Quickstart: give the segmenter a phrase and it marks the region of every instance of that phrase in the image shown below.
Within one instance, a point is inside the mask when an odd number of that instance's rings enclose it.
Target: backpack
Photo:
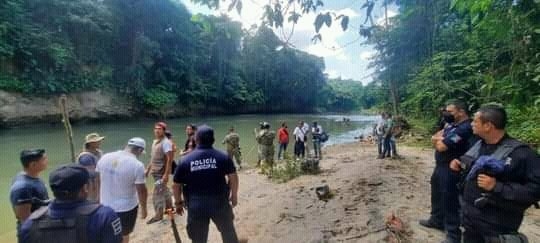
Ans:
[[[326,132],[322,132],[320,135],[320,141],[324,143],[324,142],[328,141],[329,137],[329,136]]]
[[[29,218],[33,223],[29,232],[29,243],[90,243],[88,240],[87,229],[89,216],[98,209],[102,205],[95,203],[79,206],[75,211],[74,214],[69,217],[59,218],[50,218],[48,214],[48,207],[42,207],[34,212]]]

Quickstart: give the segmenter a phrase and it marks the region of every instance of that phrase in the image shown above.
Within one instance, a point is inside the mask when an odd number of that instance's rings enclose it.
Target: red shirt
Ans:
[[[278,131],[278,135],[279,143],[281,144],[288,143],[289,141],[289,135],[287,129],[282,127]]]

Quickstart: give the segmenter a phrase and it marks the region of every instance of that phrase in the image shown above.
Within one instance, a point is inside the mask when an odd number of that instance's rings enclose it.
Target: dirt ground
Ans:
[[[418,220],[428,217],[430,210],[430,192],[429,179],[434,165],[432,149],[427,149],[398,146],[398,151],[403,158],[398,160],[384,159],[376,159],[376,147],[370,144],[352,143],[328,147],[324,149],[321,165],[322,174],[302,176],[286,183],[277,184],[258,174],[252,169],[244,170],[239,173],[240,179],[239,204],[234,210],[236,216],[235,223],[238,234],[253,243],[276,243],[369,242],[388,242],[390,236],[397,237],[385,228],[385,218],[394,213],[405,225],[405,234],[397,235],[401,242],[428,243],[442,241],[444,234],[440,231],[424,228],[418,225]],[[165,220],[151,225],[146,225],[144,220],[138,220],[131,242],[174,242],[170,222]],[[520,230],[529,237],[529,242],[540,242],[540,210],[529,209]],[[318,199],[314,187],[328,185],[334,196],[326,202]],[[185,232],[185,216],[175,216],[182,242],[190,242]],[[222,242],[219,233],[211,223],[208,243]],[[149,216],[154,212],[149,205]]]

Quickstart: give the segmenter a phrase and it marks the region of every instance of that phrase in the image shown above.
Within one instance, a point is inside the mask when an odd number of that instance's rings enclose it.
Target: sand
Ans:
[[[315,175],[305,175],[284,183],[278,184],[257,173],[252,168],[239,172],[240,180],[239,205],[234,209],[237,233],[243,238],[248,238],[250,243],[307,243],[330,242],[392,242],[396,237],[385,225],[385,220],[388,215],[394,214],[404,223],[404,233],[396,236],[402,242],[441,242],[445,236],[443,232],[418,226],[418,220],[429,217],[430,207],[430,189],[429,180],[434,166],[432,149],[397,146],[402,159],[376,159],[376,148],[373,144],[352,143],[327,147],[323,153],[324,159],[320,162],[322,173]],[[170,222],[165,220],[151,225],[146,225],[144,220],[139,219],[131,238],[131,242],[174,242]],[[520,231],[526,234],[531,242],[540,242],[540,211],[533,208],[528,210]],[[334,196],[327,201],[319,200],[313,188],[328,184]],[[175,217],[182,242],[191,242],[187,237],[185,229],[186,215]],[[222,242],[219,233],[211,223],[208,243]],[[149,216],[153,213],[149,205]]]

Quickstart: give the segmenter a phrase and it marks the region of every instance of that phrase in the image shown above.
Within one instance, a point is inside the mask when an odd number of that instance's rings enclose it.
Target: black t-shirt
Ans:
[[[474,201],[482,196],[485,191],[478,187],[476,177],[472,180],[467,180],[464,189],[464,198],[465,204],[463,208],[464,214],[464,224],[467,228],[471,228],[480,233],[487,235],[495,235],[501,233],[508,233],[517,231],[522,221],[524,211],[534,203],[540,199],[540,158],[533,150],[526,146],[522,146],[515,149],[505,160],[505,166],[504,170],[501,174],[495,175],[496,181],[496,185],[489,197],[493,203],[488,204],[482,208],[474,207]],[[486,144],[482,142],[479,155],[492,155],[500,144]],[[506,136],[502,139],[507,139],[510,137]]]
[[[195,141],[195,137],[194,135],[190,135],[186,140],[184,148],[184,152],[185,151],[192,149],[195,149],[196,145]]]
[[[224,176],[237,172],[233,162],[226,153],[214,149],[210,146],[198,146],[190,153],[182,158],[180,165],[176,169],[173,180],[177,183],[186,185],[186,189],[189,196],[219,196],[228,195],[229,189]]]
[[[437,163],[448,163],[452,160],[458,158],[467,152],[471,145],[470,141],[473,135],[471,124],[471,120],[466,120],[456,124],[451,124],[444,128],[443,133],[443,142],[448,148],[446,151],[442,152],[435,151],[435,159]]]

